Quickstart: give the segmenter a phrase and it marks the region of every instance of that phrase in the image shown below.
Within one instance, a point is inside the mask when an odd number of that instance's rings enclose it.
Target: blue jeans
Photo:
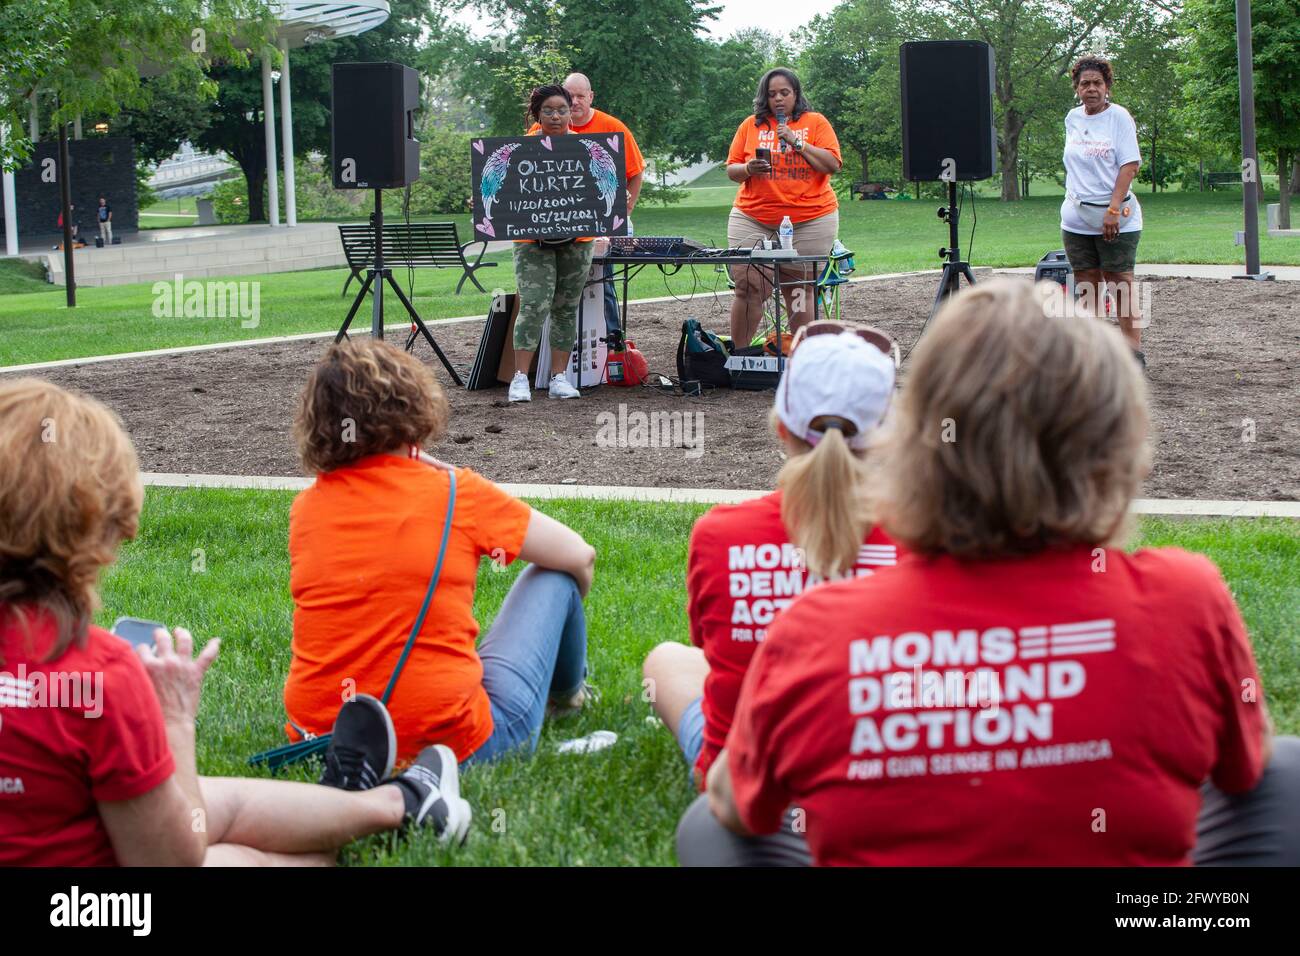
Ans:
[[[688,773],[693,785],[695,767],[703,745],[703,735],[705,722],[702,710],[702,697],[695,699],[688,704],[680,720],[677,735],[677,742],[687,763]]]
[[[606,264],[604,268],[604,310],[607,333],[618,331],[621,327],[621,319],[619,305],[615,289],[615,283],[613,277],[614,271],[612,265]]]
[[[549,697],[563,701],[581,689],[586,673],[586,630],[583,603],[576,583],[570,575],[532,565],[525,569],[512,586],[488,633],[480,639],[478,653],[483,665],[483,685],[489,697],[494,727],[491,735],[461,766],[489,761],[517,749],[535,750]]]

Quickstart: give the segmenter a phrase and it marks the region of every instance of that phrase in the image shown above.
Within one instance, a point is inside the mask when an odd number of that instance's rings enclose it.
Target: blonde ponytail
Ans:
[[[782,519],[795,545],[803,549],[805,566],[819,577],[830,578],[848,573],[854,566],[865,536],[871,524],[871,515],[865,496],[866,470],[863,460],[853,452],[839,429],[829,428],[816,446],[809,446],[792,436],[792,441],[809,449],[788,459],[778,474],[777,483],[782,492]]]

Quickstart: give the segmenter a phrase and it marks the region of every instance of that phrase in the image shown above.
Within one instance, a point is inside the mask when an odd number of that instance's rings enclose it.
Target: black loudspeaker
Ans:
[[[419,178],[419,143],[414,137],[414,111],[418,105],[419,80],[416,70],[400,64],[384,63],[336,63],[332,65],[331,106],[331,161],[334,187],[340,189],[384,189],[405,187]]]
[[[980,41],[952,40],[902,43],[900,50],[903,156],[903,177],[907,180],[932,181],[973,181],[987,179],[997,172],[996,141],[993,124],[992,94],[994,78],[994,56],[992,46]]]

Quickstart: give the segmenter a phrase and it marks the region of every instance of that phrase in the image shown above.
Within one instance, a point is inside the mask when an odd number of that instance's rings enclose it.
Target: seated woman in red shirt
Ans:
[[[644,675],[652,690],[655,711],[676,737],[699,789],[726,739],[743,677],[774,616],[801,592],[827,578],[868,575],[897,561],[895,544],[872,524],[865,500],[865,453],[870,435],[883,418],[894,392],[895,371],[889,338],[874,330],[818,321],[800,329],[776,395],[771,422],[789,457],[778,476],[779,491],[741,504],[717,506],[697,521],[692,533],[688,557],[687,586],[691,647],[674,641],[658,645],[645,660]],[[761,865],[770,862],[808,862],[801,820],[789,815],[775,837],[738,843],[736,864]],[[692,845],[678,844],[679,862],[689,866],[695,859]]]
[[[859,865],[1175,865],[1192,862],[1295,863],[1300,826],[1300,740],[1273,740],[1249,638],[1227,586],[1209,559],[1171,547],[1126,552],[1115,547],[1148,462],[1145,384],[1120,335],[1104,323],[1064,319],[1060,287],[996,279],[963,292],[947,305],[918,347],[880,455],[877,513],[886,531],[914,554],[886,574],[820,586],[781,612],[748,670],[726,747],[709,772],[707,812],[692,819],[687,837],[723,856],[734,833],[774,833],[791,804],[807,813],[807,840],[816,863]]]
[[[446,749],[432,748],[419,756],[416,767],[387,784],[360,794],[297,782],[197,776],[195,762],[195,724],[201,682],[218,653],[219,640],[209,640],[196,659],[188,631],[155,631],[156,649],[137,653],[127,641],[91,624],[98,577],[115,559],[120,542],[135,536],[143,496],[134,449],[115,416],[102,405],[35,378],[0,382],[0,781],[0,865],[113,866],[328,864],[339,847],[357,837],[414,823],[431,826],[443,837],[463,837],[469,811],[456,792],[456,763]],[[381,741],[368,752],[372,762],[385,762]],[[340,726],[340,738],[366,744]],[[448,807],[458,818],[448,827]]]
[[[317,480],[292,502],[289,531],[290,587],[295,606],[291,665],[283,692],[290,736],[328,732],[344,692],[381,696],[393,673],[426,595],[438,555],[451,493],[451,469],[418,450],[446,433],[449,406],[428,365],[383,341],[355,340],[332,346],[306,383],[294,427],[301,457]],[[455,501],[441,574],[426,617],[388,702],[396,736],[398,761],[406,762],[430,744],[445,744],[462,763],[535,748],[548,703],[577,708],[587,698],[584,598],[593,581],[595,552],[577,533],[518,500],[469,469],[457,467]],[[482,557],[501,570],[518,557],[533,563],[516,580],[482,642],[472,606]],[[344,752],[328,763],[324,783],[382,779],[384,767],[366,769]]]

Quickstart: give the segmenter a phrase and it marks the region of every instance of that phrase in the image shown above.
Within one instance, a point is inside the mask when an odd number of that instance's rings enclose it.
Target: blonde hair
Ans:
[[[294,422],[294,433],[303,467],[310,472],[319,473],[331,471],[367,456],[390,451],[404,445],[420,445],[443,437],[449,418],[449,405],[430,368],[412,355],[380,340],[356,339],[333,345],[312,371],[302,393]]]
[[[1116,330],[1090,316],[1070,315],[1060,286],[997,278],[964,291],[946,304],[917,348],[894,420],[875,459],[882,471],[873,484],[879,521],[890,535],[917,552],[978,559],[1032,553],[1054,545],[1115,543],[1125,532],[1128,507],[1149,467],[1146,385],[1128,348]]]
[[[845,574],[853,568],[865,537],[872,523],[870,507],[865,495],[867,473],[863,458],[852,450],[840,428],[824,429],[824,435],[814,447],[786,430],[787,440],[799,452],[789,457],[778,473],[777,484],[782,492],[781,517],[793,543],[803,551],[805,567],[824,579]],[[770,414],[770,424],[779,433],[780,421],[774,409]],[[814,425],[823,427],[830,416],[814,419]]]
[[[96,586],[100,570],[114,562],[121,540],[133,538],[137,530],[141,498],[137,458],[117,416],[99,402],[33,377],[0,383],[0,525],[0,601],[21,627],[26,627],[28,610],[48,612],[56,624],[56,640],[46,660],[59,658],[74,641],[83,644],[92,613],[100,606]]]

